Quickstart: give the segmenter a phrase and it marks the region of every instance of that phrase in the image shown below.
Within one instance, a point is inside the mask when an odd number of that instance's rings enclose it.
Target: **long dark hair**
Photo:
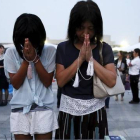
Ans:
[[[37,51],[38,55],[41,55],[42,50],[44,46],[44,43],[46,39],[46,32],[43,24],[39,17],[35,15],[31,14],[23,13],[25,14],[20,15],[17,19],[14,26],[13,35],[13,41],[18,52],[21,57],[23,58],[23,55],[21,49],[22,51],[21,45],[24,46],[25,38],[29,38],[29,39],[33,46]]]
[[[79,28],[80,28],[81,24],[86,21],[90,21],[92,23],[94,27],[94,31],[95,33],[93,38],[92,39],[93,41],[96,36],[97,42],[98,42],[102,39],[103,33],[103,23],[101,13],[99,8],[97,4],[91,0],[86,0],[88,1],[83,1],[77,2],[75,6],[72,9],[70,15],[68,28],[67,35],[68,39],[72,41],[73,43],[75,39],[76,29]]]
[[[121,53],[122,58],[124,58],[124,52],[123,51],[119,51],[120,55]]]

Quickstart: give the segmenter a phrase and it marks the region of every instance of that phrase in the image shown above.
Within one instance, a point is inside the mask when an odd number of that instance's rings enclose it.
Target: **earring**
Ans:
[[[95,35],[94,42],[97,43],[97,37]]]

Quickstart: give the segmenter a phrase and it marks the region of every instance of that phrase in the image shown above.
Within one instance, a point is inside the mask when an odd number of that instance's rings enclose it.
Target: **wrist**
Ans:
[[[40,59],[38,55],[37,57],[33,63],[35,64],[39,62]]]
[[[30,63],[25,60],[23,60],[23,64],[28,66],[29,64]]]
[[[85,60],[83,58],[79,57],[78,56],[79,62],[83,63]]]
[[[33,63],[37,63],[36,62],[39,58],[39,56],[37,56],[35,60],[34,59]]]

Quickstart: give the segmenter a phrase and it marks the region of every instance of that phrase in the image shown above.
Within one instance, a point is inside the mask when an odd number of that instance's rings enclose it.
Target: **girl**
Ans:
[[[103,35],[103,30],[102,17],[99,9],[96,3],[88,0],[89,1],[81,1],[76,4],[72,9],[70,15],[68,30],[68,41],[63,42],[59,44],[57,49],[56,64],[56,75],[58,86],[62,88],[62,93],[60,105],[60,110],[58,118],[60,128],[56,132],[56,139],[103,139],[105,135],[108,135],[108,129],[106,111],[104,107],[105,105],[105,99],[95,99],[93,93],[93,70],[97,75],[104,83],[110,87],[114,87],[116,80],[116,73],[114,65],[114,60],[113,53],[111,47],[107,44],[103,42],[103,59],[104,63],[103,67],[100,63],[99,49],[100,45],[100,41]]]
[[[14,134],[16,140],[19,139],[32,139],[34,134],[35,139],[52,139],[52,131],[58,128],[57,120],[55,114],[53,110],[53,105],[54,101],[52,89],[51,85],[55,67],[55,57],[56,51],[54,47],[50,46],[43,46],[46,38],[46,33],[43,25],[40,19],[36,15],[30,14],[21,14],[17,19],[14,27],[13,36],[14,46],[10,48],[6,51],[4,64],[5,70],[7,77],[10,77],[11,82],[14,88],[13,97],[10,103],[12,111],[10,117],[11,132]]]
[[[114,63],[115,63],[116,66],[120,73],[121,78],[124,86],[125,86],[125,80],[126,76],[125,76],[127,69],[127,64],[126,60],[122,51],[119,51],[118,54],[118,59],[116,59]],[[123,99],[124,95],[124,94],[123,92],[121,95],[121,101],[125,100]],[[116,95],[116,99],[114,100],[118,101],[118,95]]]

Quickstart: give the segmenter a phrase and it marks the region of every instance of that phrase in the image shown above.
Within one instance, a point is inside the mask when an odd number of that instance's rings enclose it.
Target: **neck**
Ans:
[[[139,56],[137,55],[135,56],[133,57],[135,58]]]
[[[119,60],[122,60],[122,57],[119,57]]]

